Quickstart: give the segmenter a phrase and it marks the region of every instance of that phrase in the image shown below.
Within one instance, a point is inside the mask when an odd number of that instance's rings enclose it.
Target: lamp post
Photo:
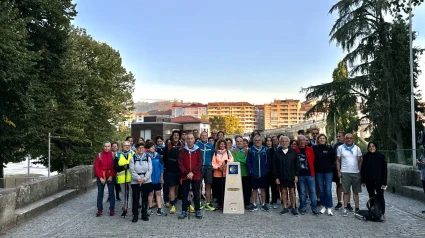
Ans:
[[[414,168],[416,165],[416,143],[415,139],[416,135],[415,130],[415,119],[414,98],[415,95],[414,92],[414,88],[413,67],[413,49],[412,22],[412,10],[413,12],[411,0],[409,0],[409,41],[410,61],[410,73],[411,93],[411,112],[412,140],[412,154],[413,158],[412,159]]]
[[[51,165],[50,160],[51,162],[51,138],[59,139],[63,138],[67,138],[65,137],[55,136],[51,136],[51,134],[49,131],[48,136],[48,177],[50,177],[50,171]]]

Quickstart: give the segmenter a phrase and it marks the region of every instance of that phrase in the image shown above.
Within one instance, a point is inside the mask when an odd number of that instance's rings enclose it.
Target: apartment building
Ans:
[[[207,104],[208,117],[211,118],[215,116],[234,116],[240,119],[240,124],[244,131],[244,133],[248,133],[252,132],[255,128],[255,110],[254,105],[247,102],[213,102]]]
[[[255,129],[260,131],[264,131],[265,130],[264,109],[264,105],[255,105]]]
[[[172,105],[172,110],[171,108],[172,113],[172,117],[188,116],[192,116],[201,119],[202,115],[208,116],[207,115],[207,106],[206,104],[194,103],[177,103]]]
[[[264,124],[265,130],[278,128],[285,127],[289,127],[292,125],[302,122],[303,116],[300,116],[301,103],[300,100],[295,100],[290,99],[286,100],[275,100],[269,104],[264,104]]]

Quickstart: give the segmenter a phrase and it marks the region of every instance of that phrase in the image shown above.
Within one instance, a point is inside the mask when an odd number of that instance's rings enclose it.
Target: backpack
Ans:
[[[418,136],[417,143],[423,145],[425,145],[425,137],[424,139],[425,135],[425,130],[421,130],[423,131],[420,131]]]
[[[357,218],[364,221],[375,221],[373,222],[381,221],[382,214],[381,213],[381,206],[378,200],[375,199],[375,197],[371,197],[366,204],[367,208],[367,210],[360,210],[355,214],[356,218]],[[371,207],[370,205],[371,201],[374,201],[374,206]]]

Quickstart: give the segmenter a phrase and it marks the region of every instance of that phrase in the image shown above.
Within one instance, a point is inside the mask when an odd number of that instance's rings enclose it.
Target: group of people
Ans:
[[[348,216],[349,211],[354,211],[349,201],[352,193],[356,211],[359,211],[359,194],[364,186],[373,200],[379,202],[382,215],[385,214],[384,192],[387,180],[387,166],[385,156],[377,151],[377,144],[369,142],[367,153],[363,155],[359,147],[354,144],[354,137],[351,133],[339,132],[336,145],[328,145],[326,135],[320,134],[318,129],[311,129],[311,138],[306,135],[304,131],[299,131],[294,141],[284,135],[263,138],[257,130],[253,131],[249,140],[238,135],[233,138],[225,138],[224,132],[213,129],[210,138],[207,132],[200,132],[173,131],[169,139],[165,141],[162,136],[157,136],[154,141],[141,138],[133,145],[133,137],[128,137],[122,143],[121,151],[118,150],[118,144],[106,142],[102,152],[97,155],[94,164],[98,185],[97,216],[102,216],[104,188],[106,184],[109,192],[110,215],[114,216],[115,198],[120,199],[119,194],[123,195],[123,211],[122,216],[126,216],[128,210],[132,211],[134,223],[138,221],[139,210],[141,207],[141,219],[147,221],[152,213],[153,207],[157,206],[157,216],[166,216],[165,207],[169,209],[170,214],[176,213],[177,198],[180,190],[182,202],[181,212],[178,218],[183,219],[192,211],[196,218],[202,218],[201,209],[212,211],[223,209],[225,189],[226,168],[228,162],[239,162],[242,181],[244,204],[249,211],[277,209],[279,198],[283,207],[280,215],[291,214],[297,216],[306,214],[308,198],[310,202],[312,215],[326,214],[333,215],[333,210],[342,210],[343,216]],[[336,183],[338,204],[333,208],[332,189],[332,182]],[[297,210],[296,192],[298,192],[299,202]]]

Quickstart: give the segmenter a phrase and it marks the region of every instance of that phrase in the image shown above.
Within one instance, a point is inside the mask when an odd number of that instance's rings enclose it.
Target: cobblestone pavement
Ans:
[[[269,212],[258,211],[254,212],[247,211],[244,215],[225,215],[217,211],[203,211],[203,219],[199,220],[193,217],[189,220],[177,220],[177,214],[170,214],[166,217],[153,216],[146,222],[140,220],[136,223],[131,223],[131,217],[124,219],[117,214],[112,218],[107,213],[99,218],[95,217],[96,209],[96,188],[89,192],[55,208],[38,217],[8,231],[0,235],[7,237],[144,237],[272,237],[409,237],[425,237],[425,216],[420,212],[425,209],[425,204],[421,202],[386,192],[387,208],[386,223],[365,222],[357,219],[351,211],[348,217],[343,217],[341,211],[334,211],[334,216],[321,215],[316,217],[309,213],[295,217],[291,215],[279,216],[280,209],[273,209]],[[361,195],[360,207],[364,209],[367,198],[365,191]],[[116,211],[120,213],[121,202],[117,202]],[[181,201],[179,201],[178,212],[180,207]],[[108,207],[106,201],[104,207]]]

